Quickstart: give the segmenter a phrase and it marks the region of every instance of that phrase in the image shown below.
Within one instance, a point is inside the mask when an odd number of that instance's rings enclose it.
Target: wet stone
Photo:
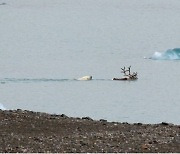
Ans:
[[[103,122],[107,122],[107,120],[101,119],[98,121]]]
[[[89,117],[82,117],[83,120],[86,120],[93,121],[93,119]]]
[[[66,118],[67,118],[69,117],[64,114],[61,114],[61,117]]]
[[[165,122],[160,123],[163,125],[169,125],[169,123]]]

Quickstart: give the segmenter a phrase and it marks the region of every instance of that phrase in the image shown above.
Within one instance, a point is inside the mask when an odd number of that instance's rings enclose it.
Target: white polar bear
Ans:
[[[92,80],[92,76],[83,76],[83,77],[76,79],[82,81]]]

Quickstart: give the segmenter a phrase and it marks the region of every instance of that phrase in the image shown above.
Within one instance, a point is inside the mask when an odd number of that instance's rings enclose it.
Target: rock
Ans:
[[[98,121],[103,122],[107,122],[107,120],[101,119]]]
[[[160,123],[163,125],[170,125],[168,123],[164,122]]]
[[[93,119],[89,117],[82,117],[83,120],[88,120],[93,121]]]
[[[61,114],[61,117],[66,118],[67,118],[69,117],[64,114]]]

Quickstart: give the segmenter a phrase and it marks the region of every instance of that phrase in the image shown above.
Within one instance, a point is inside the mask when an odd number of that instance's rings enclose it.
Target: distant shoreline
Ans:
[[[17,109],[19,110],[0,110],[0,139],[0,152],[20,152],[26,153],[35,152],[33,153],[42,152],[58,152],[63,153],[68,152],[85,152],[83,153],[92,152],[96,152],[100,153],[107,152],[111,153],[112,152],[180,152],[180,125],[175,125],[163,122],[160,124],[143,124],[139,123],[129,124],[128,123],[108,122],[102,119],[98,121],[92,119],[88,117],[78,118],[67,117],[66,115],[56,115],[38,112],[23,110]]]

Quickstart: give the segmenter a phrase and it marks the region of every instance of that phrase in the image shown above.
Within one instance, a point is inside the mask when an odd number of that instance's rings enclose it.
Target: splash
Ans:
[[[4,106],[0,103],[0,110],[6,110]]]
[[[162,52],[155,52],[152,56],[151,58],[150,56],[150,59],[157,60],[180,60],[180,48],[175,48],[173,49],[168,49],[167,51],[160,53]]]

